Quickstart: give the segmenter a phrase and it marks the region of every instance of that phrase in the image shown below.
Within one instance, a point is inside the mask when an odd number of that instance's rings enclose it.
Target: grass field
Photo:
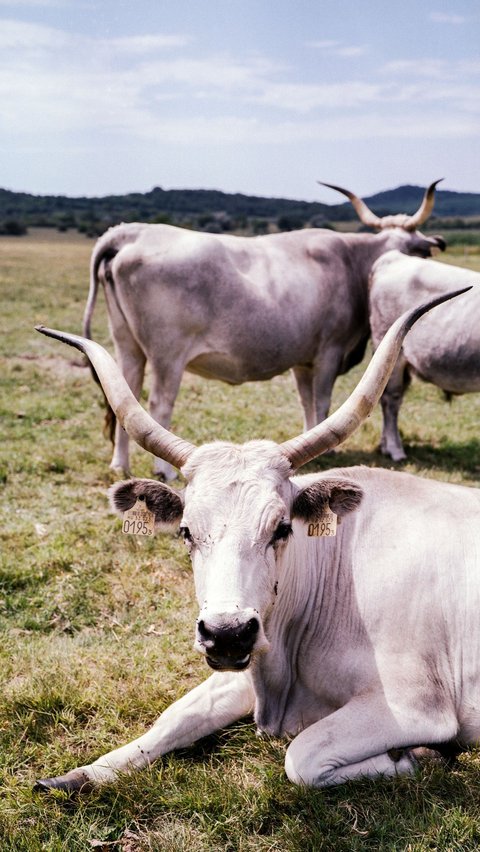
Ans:
[[[74,801],[61,794],[44,796],[32,792],[33,779],[67,771],[140,734],[168,704],[207,675],[205,663],[192,648],[196,611],[190,567],[183,545],[175,536],[157,536],[154,541],[122,536],[119,521],[108,512],[105,492],[112,478],[108,470],[111,449],[101,434],[102,410],[99,392],[74,352],[33,332],[36,323],[79,332],[87,288],[91,242],[77,235],[35,232],[23,239],[0,239],[1,301],[0,478],[2,509],[0,571],[0,764],[0,850],[87,850],[91,849],[232,852],[347,850],[474,850],[480,845],[480,751],[465,754],[451,772],[429,763],[415,778],[358,782],[325,791],[300,790],[289,783],[283,773],[284,741],[257,738],[248,720],[160,762],[152,768]],[[284,440],[301,430],[300,408],[289,376],[236,389],[186,376],[175,411],[174,430],[195,443],[218,437],[240,441],[255,437]],[[414,382],[403,407],[401,419],[409,460],[402,468],[427,476],[477,486],[480,472],[480,396],[462,397],[447,405],[437,389]],[[378,411],[337,455],[338,464],[387,464],[377,451],[381,422]],[[480,254],[458,248],[445,260],[480,271]],[[94,321],[94,337],[109,346],[105,309],[101,297]],[[337,382],[334,406],[344,399],[361,374],[360,367]],[[131,462],[136,475],[149,476],[150,459],[137,448]],[[311,463],[310,470],[332,467],[332,458]]]

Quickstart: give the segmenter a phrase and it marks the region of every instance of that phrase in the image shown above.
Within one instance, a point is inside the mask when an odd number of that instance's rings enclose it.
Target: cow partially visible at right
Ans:
[[[438,387],[449,396],[480,391],[480,275],[470,270],[434,261],[407,256],[397,251],[386,252],[374,263],[370,278],[370,321],[373,344],[376,348],[393,322],[404,312],[436,296],[458,287],[473,285],[471,291],[460,300],[446,303],[433,313],[422,318],[409,335],[381,399],[383,421],[381,452],[396,461],[404,460],[406,456],[398,428],[399,411],[412,374]]]

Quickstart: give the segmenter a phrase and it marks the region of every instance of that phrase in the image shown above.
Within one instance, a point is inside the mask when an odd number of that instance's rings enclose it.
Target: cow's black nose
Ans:
[[[243,650],[247,647],[252,648],[260,626],[257,618],[253,617],[246,622],[242,623],[237,622],[230,624],[222,623],[220,626],[209,623],[202,619],[199,620],[197,625],[199,638],[206,649],[235,649],[236,646],[241,646]]]
[[[199,620],[197,626],[197,634],[199,642],[204,648],[207,661],[210,667],[216,670],[234,670],[239,671],[247,668],[250,663],[252,653],[260,628],[260,624],[258,618],[252,617],[245,621],[241,621],[236,617],[232,620],[222,619],[221,623],[214,624],[203,619]]]

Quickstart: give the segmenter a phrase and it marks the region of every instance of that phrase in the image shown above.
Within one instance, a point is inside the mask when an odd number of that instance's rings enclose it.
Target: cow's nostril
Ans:
[[[204,643],[209,646],[213,646],[215,639],[214,632],[208,628],[203,620],[199,620],[197,625],[198,629],[199,636]]]
[[[257,618],[253,617],[244,625],[243,629],[240,634],[240,638],[243,640],[247,640],[252,638],[258,633],[259,627],[259,623]]]
[[[218,626],[206,623],[204,619],[199,619],[197,623],[198,636],[200,640],[205,647],[210,649],[214,647],[219,648],[224,646],[230,648],[235,646],[240,647],[251,647],[260,629],[260,625],[259,621],[256,617],[252,617],[247,622],[225,625]]]

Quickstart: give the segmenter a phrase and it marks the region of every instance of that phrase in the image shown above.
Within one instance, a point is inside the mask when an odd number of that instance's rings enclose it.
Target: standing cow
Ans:
[[[341,234],[316,228],[250,238],[194,232],[169,225],[128,223],[109,229],[96,243],[91,262],[90,289],[84,317],[84,336],[90,337],[91,320],[100,281],[104,286],[110,325],[117,361],[134,395],[139,399],[147,360],[152,370],[149,409],[155,420],[168,428],[184,370],[232,384],[268,379],[292,367],[304,412],[304,425],[307,430],[327,416],[335,378],[361,360],[369,334],[368,311],[368,276],[374,261],[390,248],[425,257],[445,245],[441,237],[425,237],[415,229],[431,214],[436,183],[429,186],[419,210],[412,216],[387,217],[367,222],[382,231],[378,234]],[[118,423],[115,429],[112,468],[129,472],[128,436]],[[153,473],[166,480],[175,476],[171,466],[157,457]],[[364,222],[366,205],[348,192]]]
[[[292,475],[306,462],[343,441],[370,413],[385,385],[408,327],[425,307],[400,318],[382,341],[357,389],[338,411],[308,432],[279,445],[268,441],[252,441],[240,446],[218,441],[198,448],[165,430],[138,404],[115,362],[101,346],[83,338],[43,329],[45,333],[77,347],[89,356],[111,405],[130,436],[143,447],[181,469],[188,483],[182,494],[156,481],[136,479],[115,484],[110,495],[114,508],[121,513],[142,497],[158,526],[177,524],[191,554],[199,608],[195,644],[215,673],[165,711],[147,734],[64,776],[40,781],[40,789],[59,788],[73,790],[115,779],[117,772],[141,768],[173,749],[181,749],[252,712],[259,731],[293,737],[286,753],[286,773],[293,782],[323,786],[362,776],[411,772],[415,763],[408,747],[457,740],[468,743],[480,738],[480,491],[379,469],[353,468],[303,476]],[[341,522],[335,536],[335,514]]]
[[[383,418],[381,451],[397,462],[406,458],[398,427],[398,414],[412,372],[443,390],[448,395],[480,391],[480,275],[469,270],[429,260],[408,257],[397,251],[391,251],[379,258],[373,266],[370,283],[370,320],[373,344],[377,346],[393,322],[404,312],[434,297],[448,292],[453,287],[475,285],[461,300],[449,302],[421,320],[407,339],[381,399]]]

